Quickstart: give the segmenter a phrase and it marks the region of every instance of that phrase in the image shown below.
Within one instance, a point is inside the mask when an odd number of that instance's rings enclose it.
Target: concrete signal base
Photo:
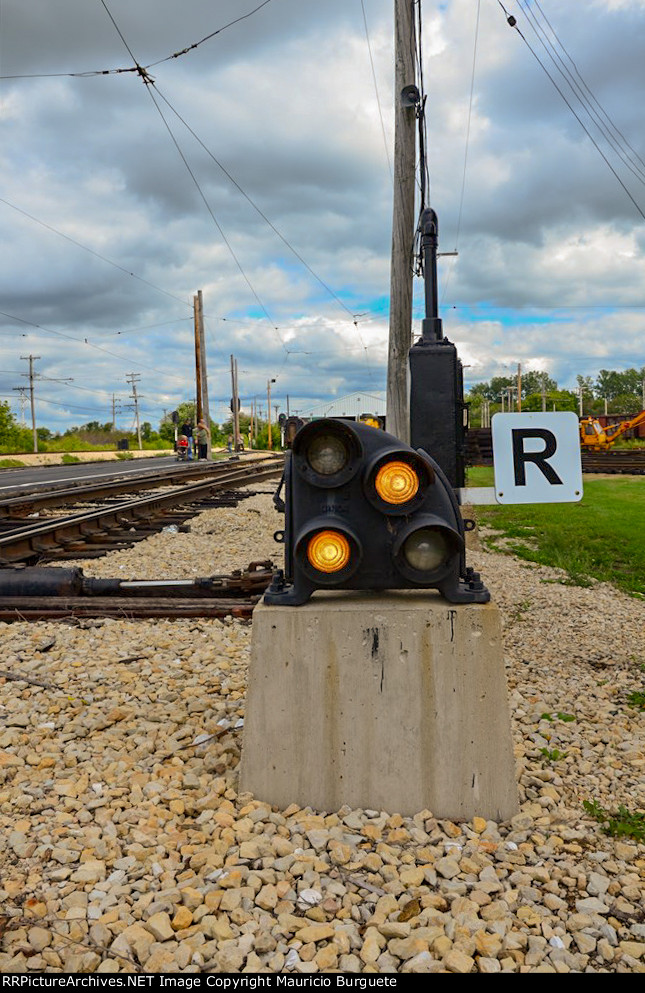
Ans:
[[[495,605],[451,605],[433,591],[406,591],[369,594],[339,591],[314,594],[310,602],[298,608],[258,605],[253,614],[252,655],[239,788],[281,809],[293,803],[329,812],[346,804],[353,808],[385,810],[409,816],[427,808],[438,818],[471,820],[475,815],[498,821],[509,819],[517,812],[518,804],[498,609]]]

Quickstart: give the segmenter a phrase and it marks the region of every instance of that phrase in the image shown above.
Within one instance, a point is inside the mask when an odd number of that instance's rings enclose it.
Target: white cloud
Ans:
[[[0,203],[0,310],[72,337],[63,339],[9,318],[0,318],[0,362],[7,371],[22,368],[20,354],[39,354],[41,372],[96,390],[95,395],[54,383],[38,390],[52,400],[107,409],[112,391],[126,398],[125,374],[141,371],[148,420],[194,392],[190,308],[193,294],[202,287],[209,326],[209,381],[215,410],[228,401],[230,353],[238,354],[243,394],[262,394],[268,377],[277,376],[276,401],[384,388],[392,192],[360,5],[277,0],[187,55],[151,69],[157,86],[267,216],[352,313],[360,312],[359,326],[279,239],[164,104],[160,106],[239,262],[279,331],[271,329],[207,210],[145,88],[136,74],[75,78],[1,80],[0,196],[122,267],[118,269]],[[458,343],[469,381],[488,378],[519,362],[548,370],[565,386],[602,368],[643,365],[645,224],[516,32],[510,31],[497,4],[482,4],[458,261],[440,263],[444,333]],[[462,185],[476,12],[472,0],[424,0],[424,40],[432,203],[439,214],[442,251],[454,248]],[[584,7],[553,0],[547,14],[589,85],[638,153],[645,157],[641,120],[643,2],[600,0]],[[131,60],[101,7],[78,0],[3,0],[0,75],[126,67]],[[240,1],[172,0],[112,0],[108,5],[139,60],[153,61],[189,45],[247,10]],[[366,8],[386,136],[393,141],[392,0],[368,0]],[[41,415],[54,427],[92,417],[51,405]],[[611,158],[637,202],[645,209],[644,185]],[[1,395],[23,382],[10,372],[0,378]],[[159,327],[121,335],[113,333],[151,324]],[[538,48],[529,25],[519,21],[526,36]]]

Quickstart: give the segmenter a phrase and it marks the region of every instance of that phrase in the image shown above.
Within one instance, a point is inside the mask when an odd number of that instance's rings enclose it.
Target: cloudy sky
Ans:
[[[230,389],[230,354],[237,355],[241,396],[266,398],[266,380],[274,377],[273,402],[303,410],[319,399],[385,389],[392,198],[393,92],[393,0],[56,0],[0,0],[0,396],[19,408],[13,388],[26,385],[27,355],[36,355],[38,422],[56,428],[110,418],[113,393],[125,407],[117,421],[126,428],[133,421],[126,375],[137,374],[143,417],[156,426],[163,411],[194,395],[192,295],[203,290],[212,417],[224,420]],[[457,343],[469,384],[522,368],[545,369],[564,387],[575,385],[576,375],[645,365],[645,184],[644,90],[645,0],[504,0],[524,38],[508,25],[498,0],[423,0],[423,45],[432,204],[440,217],[440,251],[460,253],[440,261],[441,309],[446,336]],[[134,72],[94,74],[133,66],[133,57],[155,80],[150,87]],[[534,56],[538,55],[595,141],[597,149]],[[543,41],[556,51],[575,91],[550,60]],[[422,285],[416,291],[415,330],[421,317]],[[180,57],[166,58],[219,32]]]

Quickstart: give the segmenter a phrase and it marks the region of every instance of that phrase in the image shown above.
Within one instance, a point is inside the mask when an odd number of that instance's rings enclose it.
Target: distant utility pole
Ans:
[[[237,362],[233,355],[230,356],[231,366],[231,372],[232,394],[231,404],[233,419],[234,452],[237,452],[240,440],[239,423],[239,403],[237,373]]]
[[[267,380],[267,396],[268,404],[267,411],[268,439],[267,444],[268,450],[272,450],[271,420],[271,383],[275,383],[275,378]]]
[[[579,395],[579,416],[582,417],[583,415],[583,386],[580,384],[578,389]]]
[[[26,387],[17,387],[13,389],[20,393],[19,404],[20,402],[20,422],[22,428],[26,427],[25,410],[26,405],[27,401],[26,394]]]
[[[521,365],[522,364],[518,363],[517,368],[517,409],[520,413],[522,408],[521,381],[522,381],[521,374]]]
[[[34,453],[38,454],[38,442],[35,413],[34,390],[34,375],[33,364],[35,360],[39,360],[41,356],[35,356],[30,354],[29,356],[21,356],[21,360],[29,360],[29,374],[20,374],[29,377],[29,386],[32,422]]]
[[[410,437],[408,383],[408,355],[412,341],[413,254],[414,231],[416,142],[415,138],[416,102],[408,96],[404,96],[403,91],[415,84],[413,3],[409,0],[395,0],[394,8],[395,22],[395,131],[392,238],[389,335],[387,382],[387,431],[407,444]]]
[[[203,313],[203,301],[202,292],[200,289],[195,298],[197,318],[199,323],[200,356],[201,376],[201,417],[207,426],[210,430],[210,419],[208,393],[208,387],[205,336],[204,320]],[[210,460],[211,454],[211,438],[209,433],[207,445],[207,456]]]
[[[546,386],[547,376],[546,372],[542,374],[541,381],[542,408],[542,412],[546,412]]]
[[[112,429],[116,431],[116,417],[117,413],[120,413],[120,410],[117,410],[117,407],[120,407],[120,401],[117,399],[115,394],[113,392],[112,397]]]
[[[195,361],[196,367],[196,422],[202,419],[202,365],[201,342],[202,333],[198,299],[198,295],[193,296],[194,314]]]
[[[139,413],[138,402],[141,397],[137,392],[137,381],[141,379],[140,374],[131,373],[126,377],[126,381],[132,386],[132,392],[131,396],[134,401],[134,405],[127,405],[130,407],[134,407],[137,431],[138,445],[138,450],[142,451],[142,444]]]

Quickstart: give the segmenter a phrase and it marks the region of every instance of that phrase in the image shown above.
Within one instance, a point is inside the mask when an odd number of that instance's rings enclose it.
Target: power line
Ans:
[[[126,356],[121,356],[91,342],[87,338],[83,339],[39,325],[17,316],[0,311],[0,315],[45,332],[65,339],[87,345],[89,347],[109,355],[123,362],[127,362],[141,368],[151,371],[157,372],[168,378],[183,382],[185,382],[185,377],[174,376],[166,371],[136,362]]]
[[[137,65],[129,67],[77,72],[34,74],[6,75],[0,76],[0,79],[75,77],[83,78],[104,75],[127,73],[138,73],[140,68],[148,69],[181,56],[190,52],[228,28],[250,17],[268,4],[272,0],[264,0],[257,7],[209,34],[200,40],[188,46],[181,50],[148,65],[142,68]],[[120,35],[121,33],[108,10],[108,13]],[[134,56],[130,53],[135,62]],[[125,39],[121,37],[125,44]]]
[[[252,10],[228,23],[222,27],[204,37],[199,41],[165,58],[152,63],[145,68],[150,68],[179,57],[193,50],[230,27],[252,16],[258,11],[270,3],[272,0],[265,0]]]
[[[154,284],[142,277],[120,265],[107,257],[84,245],[52,226],[5,199],[0,197],[0,202],[55,234],[59,236],[131,277],[145,284],[163,294],[179,302],[186,307],[190,305],[184,300]]]
[[[157,94],[196,140],[200,146],[248,202],[293,254],[318,282],[339,304],[355,322],[356,316],[329,286],[326,282],[323,281],[301,255],[279,230],[212,152],[199,137],[187,122],[160,91],[155,82],[154,89]]]
[[[391,181],[393,181],[393,173],[385,127],[382,108],[379,93],[370,39],[364,0],[360,0],[362,12],[366,39],[373,81],[380,121],[386,157]]]
[[[645,220],[645,213],[639,205],[600,147],[583,122],[542,61],[517,25],[516,18],[508,14],[502,3],[498,0],[499,5],[503,11],[510,27],[515,29],[535,59],[541,67],[555,88],[587,135],[598,152],[643,219]]]
[[[281,339],[282,345],[286,350],[284,340],[262,301],[251,283],[215,215],[191,167],[159,105],[156,100],[153,91],[154,81],[144,68],[140,66],[104,0],[100,0],[119,36],[133,60],[137,65],[140,75],[148,93],[176,149],[196,187],[199,194],[241,274],[261,309]]]
[[[143,68],[140,74],[148,92],[171,138],[209,213],[239,270],[261,309],[274,329],[278,334],[283,348],[288,356],[289,353],[279,328],[272,319],[265,305],[260,298],[236,255],[214,213],[190,165],[156,99],[153,90],[167,103],[171,110],[175,111],[156,88],[154,82]],[[108,9],[105,0],[100,0],[131,56],[135,61],[134,56]],[[369,374],[372,375],[366,351],[365,356]],[[356,322],[355,322],[361,343],[365,347]],[[343,304],[344,309],[349,309]]]
[[[624,150],[594,109],[591,103],[552,44],[538,19],[528,5],[518,0],[519,7],[524,12],[535,35],[555,67],[598,129],[610,146],[638,181],[645,185],[645,174],[638,164],[633,165],[628,154]]]
[[[476,18],[474,41],[468,113],[464,154],[463,171],[454,248],[455,253],[457,253],[461,228],[465,192],[470,134],[476,65],[481,5],[481,0],[478,0]],[[442,294],[442,303],[445,298],[454,264],[454,259],[451,259],[451,263],[448,268]]]
[[[608,124],[623,142],[625,147],[629,149],[640,163],[645,167],[645,162],[629,142],[621,130],[615,124],[599,102],[579,71],[577,66],[558,36],[539,3],[538,0],[534,0],[535,4],[552,33],[557,43],[572,66],[582,85],[587,92],[598,109],[605,118]]]

